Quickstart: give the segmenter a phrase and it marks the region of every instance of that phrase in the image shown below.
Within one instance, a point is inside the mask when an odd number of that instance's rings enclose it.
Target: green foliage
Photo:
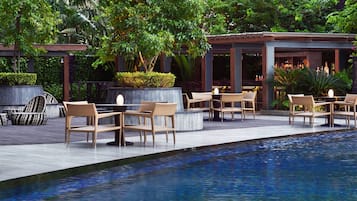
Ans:
[[[339,79],[334,76],[325,74],[324,72],[317,73],[314,71],[309,69],[304,71],[304,75],[302,81],[301,79],[300,87],[305,90],[304,94],[310,94],[314,96],[322,96],[326,95],[328,90],[331,89],[336,89],[340,87]]]
[[[173,87],[175,82],[175,77],[176,76],[171,73],[148,72],[147,72],[119,72],[116,74],[116,78],[118,82],[119,86],[126,87],[142,88],[147,87],[157,88],[162,87]]]
[[[103,11],[100,19],[107,21],[110,28],[108,33],[102,39],[101,49],[96,53],[100,58],[94,65],[100,64],[113,60],[115,56],[119,55],[123,56],[126,60],[133,60],[137,59],[140,62],[137,67],[144,67],[147,72],[152,71],[155,65],[156,60],[160,54],[171,55],[185,47],[188,53],[194,56],[203,55],[209,47],[205,34],[201,28],[201,21],[203,17],[205,1],[201,0],[189,1],[183,1],[169,0],[165,1],[157,0],[148,1],[116,0],[107,2],[100,0]]]
[[[318,73],[315,71],[308,68],[303,69],[298,69],[286,71],[282,69],[276,69],[275,71],[274,86],[284,87],[286,93],[297,93],[310,94],[316,96],[321,96],[325,95],[329,89],[334,89],[336,92],[336,94],[344,94],[351,89],[352,82],[348,75],[347,71],[343,71],[335,74],[336,75],[329,75],[322,72]]]
[[[288,93],[300,93],[301,88],[299,86],[299,81],[302,79],[303,75],[303,70],[299,69],[291,70],[285,70],[280,68],[276,68],[275,71],[274,82],[274,86],[280,87],[284,87],[287,94]]]
[[[183,55],[176,55],[174,58],[174,59],[176,63],[179,68],[181,76],[181,78],[183,81],[187,80],[191,80],[194,75],[195,71],[195,59],[189,56]]]
[[[21,57],[21,53],[27,56],[34,56],[44,51],[44,49],[35,47],[34,44],[45,44],[53,42],[57,32],[56,26],[59,22],[58,17],[59,13],[53,11],[46,0],[0,0],[0,17],[1,21],[0,26],[0,42],[7,46],[13,45],[16,53],[16,61]],[[14,61],[14,72],[18,71],[17,67],[18,63]]]
[[[337,10],[336,4],[336,0],[302,0],[298,1],[294,0],[267,0],[263,1],[259,0],[207,0],[208,7],[206,10],[204,22],[206,31],[212,34],[252,32],[269,31],[280,32],[287,31],[294,32],[298,31],[307,32],[326,32],[331,30],[331,26],[326,26],[326,17],[328,14]]]
[[[0,73],[0,85],[7,85],[11,86],[18,85],[35,85],[36,83],[37,75],[34,73]]]
[[[328,15],[327,18],[328,18],[327,23],[333,26],[333,31],[337,32],[352,33],[357,33],[357,1],[355,0],[346,0],[344,6],[343,10],[333,12]]]
[[[53,95],[59,102],[62,102],[63,92],[63,88],[62,84],[54,83],[53,84],[45,85],[43,85],[44,91],[46,91]]]

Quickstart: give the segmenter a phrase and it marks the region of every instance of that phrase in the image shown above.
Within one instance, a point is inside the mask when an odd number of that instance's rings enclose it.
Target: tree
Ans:
[[[357,33],[357,1],[353,0],[346,0],[343,9],[332,13],[328,15],[328,24],[332,25],[333,27],[333,31],[337,32],[350,33]]]
[[[139,60],[138,67],[144,67],[146,72],[152,71],[157,60],[161,54],[172,55],[181,51],[183,47],[188,53],[194,56],[203,55],[209,47],[205,34],[201,26],[201,22],[205,7],[205,0],[187,0],[183,1],[169,0],[165,1],[155,0],[148,1],[142,0],[115,0],[111,1],[100,1],[103,10],[101,19],[107,19],[107,22],[110,27],[108,34],[103,37],[102,41],[102,45],[98,53],[99,59],[96,63],[97,65],[107,61],[113,60],[116,55],[122,56],[127,60]]]
[[[210,9],[206,10],[205,27],[208,32],[212,34],[249,32],[272,31],[278,32],[285,31],[293,32],[297,31],[301,32],[326,32],[331,30],[331,26],[326,26],[326,16],[330,13],[337,10],[336,0],[301,0],[299,1],[293,0],[225,0],[207,0]]]
[[[22,54],[26,56],[34,56],[44,51],[43,49],[34,47],[35,44],[43,44],[50,43],[54,41],[57,30],[56,26],[59,22],[58,17],[58,13],[53,11],[46,0],[0,0],[0,17],[1,21],[0,26],[0,42],[7,46],[14,45],[14,60],[15,60],[13,68],[16,73],[17,69]]]

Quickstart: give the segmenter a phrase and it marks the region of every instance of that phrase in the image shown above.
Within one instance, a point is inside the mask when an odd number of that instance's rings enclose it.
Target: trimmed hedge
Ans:
[[[146,87],[151,88],[158,88],[162,87],[166,88],[173,87],[175,82],[175,75],[171,73],[149,72],[118,72],[115,76],[116,80],[118,81],[118,85],[122,87],[144,88]]]
[[[14,86],[15,85],[35,85],[36,83],[37,78],[37,74],[35,73],[0,73],[0,85]]]

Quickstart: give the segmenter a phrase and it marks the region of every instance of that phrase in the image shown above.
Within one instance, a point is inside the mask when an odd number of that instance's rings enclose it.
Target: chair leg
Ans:
[[[92,145],[95,149],[96,147],[96,137],[97,133],[96,132],[92,132]]]
[[[165,115],[164,119],[165,125],[164,124],[165,128],[169,127],[167,125],[167,118]],[[166,130],[166,143],[168,143],[168,130]]]
[[[176,136],[175,138],[176,134],[175,125],[175,121],[174,116],[171,117],[172,125],[173,130],[174,128],[173,135],[173,141],[175,145],[176,142]]]

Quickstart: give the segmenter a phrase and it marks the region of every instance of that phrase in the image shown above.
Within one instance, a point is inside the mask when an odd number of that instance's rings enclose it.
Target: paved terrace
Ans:
[[[288,116],[277,116],[257,115],[255,120],[249,115],[245,121],[238,120],[221,122],[205,121],[203,130],[192,132],[178,132],[175,146],[172,141],[172,135],[169,136],[169,142],[166,144],[165,135],[160,134],[156,135],[156,144],[154,148],[151,143],[151,134],[148,135],[148,141],[145,147],[140,141],[140,138],[136,133],[126,132],[126,140],[134,142],[134,146],[119,147],[106,145],[106,143],[113,140],[114,133],[98,133],[97,149],[93,149],[90,143],[85,142],[85,134],[75,134],[71,137],[72,142],[68,147],[63,143],[64,139],[64,118],[50,119],[47,125],[41,126],[13,126],[11,125],[0,127],[0,184],[5,181],[10,181],[14,179],[78,167],[108,162],[171,151],[192,149],[192,148],[259,139],[303,134],[346,129],[345,127],[334,127],[332,128],[316,125],[312,127],[305,125],[298,118],[294,126],[288,125]],[[315,119],[320,124],[324,124],[324,119]],[[344,123],[344,121],[334,121],[337,123]],[[121,164],[120,160],[117,164]]]

